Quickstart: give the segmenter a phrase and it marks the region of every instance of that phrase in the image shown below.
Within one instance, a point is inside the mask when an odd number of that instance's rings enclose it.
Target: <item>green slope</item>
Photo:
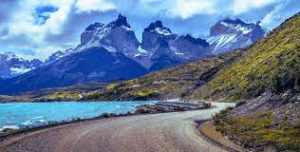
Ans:
[[[218,76],[208,83],[208,85],[203,89],[195,91],[194,97],[236,99],[248,99],[257,96],[266,91],[271,91],[275,93],[279,93],[285,90],[290,89],[299,92],[300,90],[300,15],[298,14],[288,20],[264,38],[254,45],[248,50],[246,55],[237,62],[231,67],[222,69],[218,74]]]
[[[245,56],[243,57],[231,67],[226,69],[222,69],[215,78],[211,81],[201,90],[195,91],[195,94],[209,98],[242,99],[253,98],[246,102],[241,102],[238,106],[233,109],[227,109],[214,117],[216,128],[228,137],[244,146],[244,147],[253,151],[283,151],[300,152],[300,14],[297,14],[288,20],[272,32],[267,37],[251,47]]]

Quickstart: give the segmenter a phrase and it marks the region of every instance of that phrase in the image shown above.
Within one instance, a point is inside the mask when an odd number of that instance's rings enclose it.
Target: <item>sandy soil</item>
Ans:
[[[228,106],[232,106],[232,104],[214,103],[215,108],[211,109],[192,111],[168,113],[145,115],[140,115],[124,117],[111,118],[98,120],[89,121],[66,125],[45,129],[8,138],[1,142],[0,143],[0,151],[3,152],[9,151],[14,152],[22,151],[20,152],[94,152],[98,151],[105,152],[174,152],[219,152],[226,151],[226,149],[220,147],[203,138],[200,134],[196,127],[197,125],[196,121],[210,119],[214,113],[218,112]]]

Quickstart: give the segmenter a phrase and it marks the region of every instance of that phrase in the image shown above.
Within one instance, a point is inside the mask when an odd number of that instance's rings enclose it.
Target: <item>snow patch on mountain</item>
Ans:
[[[33,67],[30,68],[22,66],[20,67],[14,67],[10,68],[11,74],[14,75],[19,75],[30,71],[34,69]]]
[[[122,25],[121,27],[128,31],[135,31],[130,27]]]
[[[166,36],[173,34],[167,29],[156,27],[155,29],[150,31],[151,32],[155,32],[162,35],[168,35]]]
[[[237,41],[237,35],[235,34],[222,34],[224,35],[213,36],[208,38],[207,40],[210,44],[214,43],[215,45],[213,52],[213,53],[217,53],[217,50],[221,48],[226,46],[227,44],[227,48],[229,48],[231,44]]]
[[[237,24],[230,24],[223,21],[219,23],[222,24],[222,25],[236,30],[237,31],[243,32],[241,33],[243,34],[247,34],[251,32],[251,29],[247,27]]]
[[[138,48],[138,50],[141,54],[142,53],[146,54],[148,52],[146,50],[141,47],[141,44]]]

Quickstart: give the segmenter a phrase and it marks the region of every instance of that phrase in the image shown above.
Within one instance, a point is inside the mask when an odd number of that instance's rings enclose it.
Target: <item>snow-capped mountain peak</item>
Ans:
[[[135,55],[140,52],[138,48],[140,44],[139,43],[135,36],[135,32],[127,21],[126,17],[120,14],[117,19],[107,24],[96,22],[88,26],[85,30],[81,35],[81,42],[76,48],[69,51],[59,51],[51,55],[48,60],[51,61],[56,60],[60,58],[74,53],[83,51],[93,47],[101,47],[105,49],[109,52],[115,53],[116,52],[121,52],[130,57]]]
[[[219,23],[226,27],[233,29],[234,29],[238,32],[242,32],[242,34],[247,34],[251,32],[251,29],[246,26],[242,26],[245,24],[240,25],[242,24],[231,24],[224,21],[222,21]]]
[[[247,23],[246,23],[239,19],[237,19],[233,20],[228,18],[218,22],[213,26],[211,27],[210,31],[210,35],[207,40],[210,44],[211,47],[213,51],[213,53],[217,54],[226,52],[231,51],[235,49],[242,48],[244,48],[254,43],[264,36],[265,32],[265,31],[259,24]]]

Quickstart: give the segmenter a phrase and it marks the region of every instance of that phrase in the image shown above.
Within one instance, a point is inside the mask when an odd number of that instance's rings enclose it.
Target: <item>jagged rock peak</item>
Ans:
[[[106,26],[105,25],[101,23],[95,22],[95,23],[88,26],[85,30],[86,31],[92,31],[100,27]]]
[[[124,26],[131,28],[131,27],[127,21],[127,18],[124,16],[120,14],[119,14],[118,18],[114,21],[108,24],[108,26],[112,27],[113,28],[117,27]]]
[[[207,41],[204,39],[198,38],[194,38],[192,35],[188,34],[185,36],[183,36],[183,38],[195,44],[198,44],[203,46],[204,47],[208,47],[209,46],[209,42],[208,44]]]
[[[158,20],[155,22],[153,22],[144,30],[150,32],[155,32],[161,34],[171,34],[172,32],[171,30],[163,25],[162,21]]]
[[[219,21],[222,22],[223,22],[231,24],[243,24],[241,25],[247,24],[238,18],[234,20],[235,19],[226,18],[226,19]]]
[[[0,53],[0,60],[9,60],[13,58],[17,58],[17,57],[13,52],[9,51],[2,53]]]

